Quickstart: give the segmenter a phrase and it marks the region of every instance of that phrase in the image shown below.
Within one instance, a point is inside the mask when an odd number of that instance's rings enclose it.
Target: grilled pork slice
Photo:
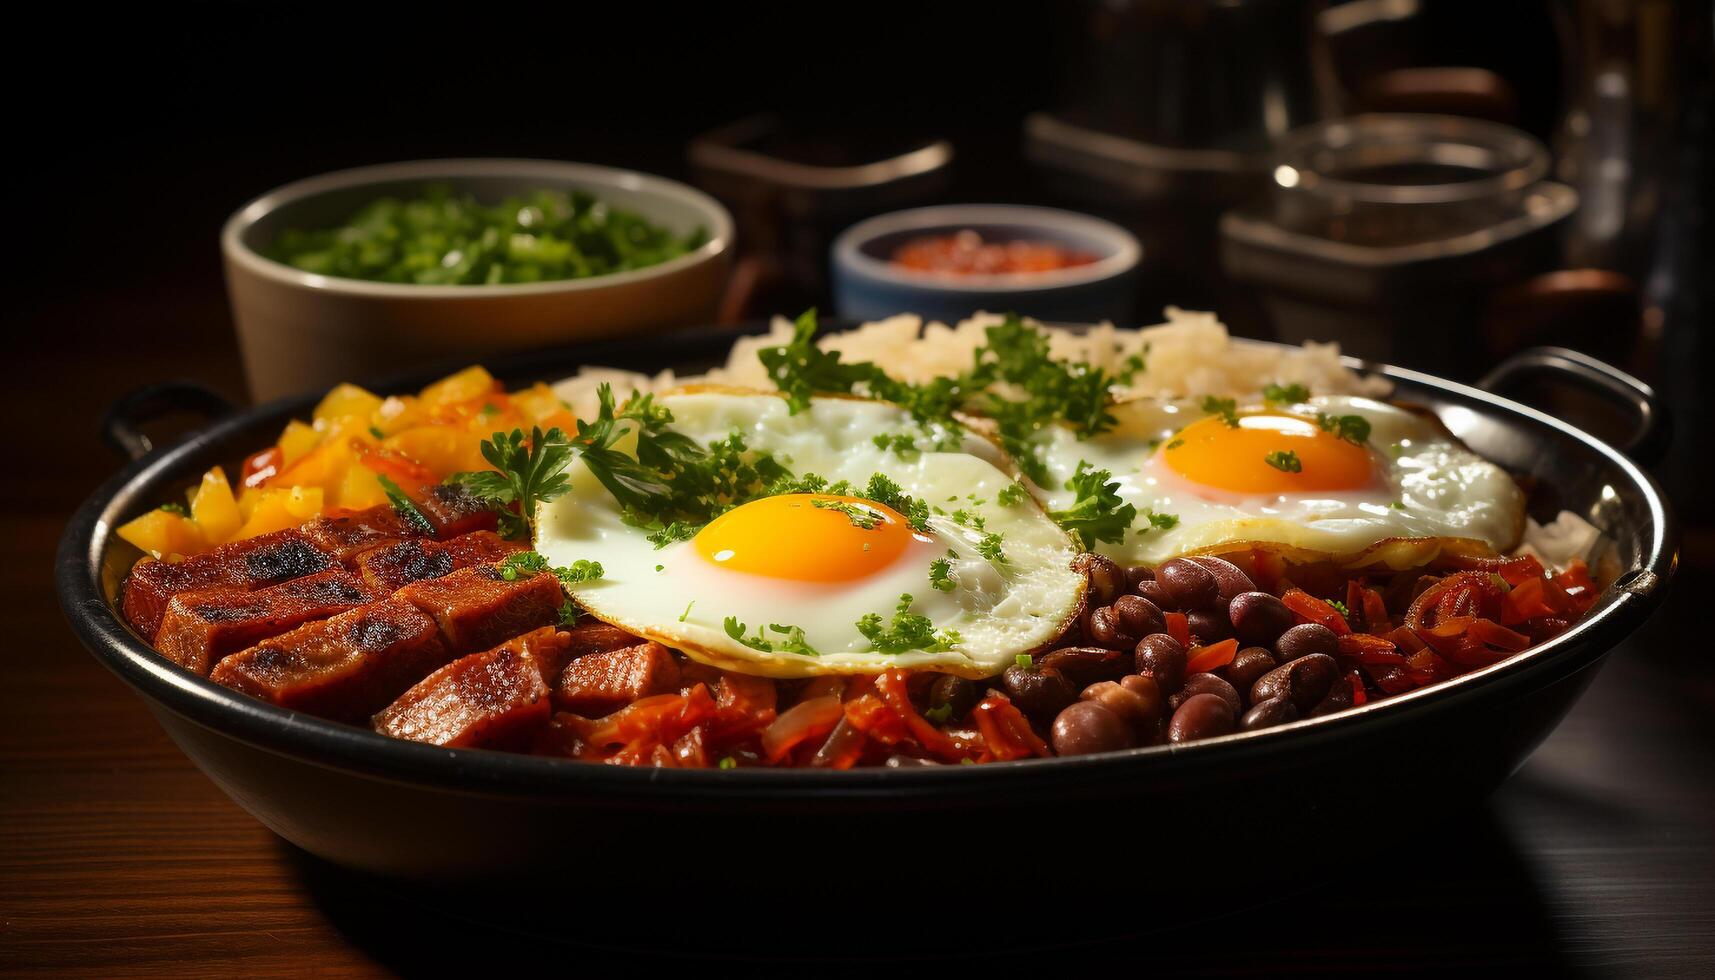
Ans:
[[[178,594],[170,601],[155,642],[158,653],[188,669],[204,675],[224,656],[298,627],[308,621],[326,618],[375,599],[356,577],[342,570],[330,570],[251,592],[221,590]]]
[[[441,542],[418,539],[411,539],[379,546],[358,554],[351,562],[351,567],[370,588],[381,594],[389,595],[412,582],[441,577],[461,568],[492,562],[524,549],[522,544],[508,541],[489,531],[478,531]]]
[[[680,672],[672,654],[663,646],[652,640],[633,645],[585,655],[570,661],[559,675],[554,688],[553,700],[558,708],[588,717],[605,715],[641,698],[676,691],[679,685]]]
[[[493,649],[463,657],[433,672],[374,717],[373,728],[382,734],[442,746],[504,749],[524,747],[548,723],[552,709],[547,678],[563,660],[569,645],[569,635],[548,627],[513,639]]]
[[[145,560],[134,566],[122,587],[121,608],[127,620],[142,634],[153,641],[157,635],[171,599],[181,593],[221,589],[251,591],[338,567],[333,555],[319,547],[298,530],[284,530],[225,544],[208,552],[176,562]]]
[[[403,519],[390,504],[367,509],[317,517],[302,525],[301,530],[314,544],[333,555],[343,565],[365,550],[400,539],[426,537],[431,531]]]
[[[489,504],[476,497],[463,485],[455,483],[443,483],[432,486],[415,502],[418,508],[434,527],[436,538],[446,539],[479,531],[496,531],[498,515]]]
[[[487,564],[465,568],[441,577],[412,583],[399,590],[396,597],[409,601],[436,620],[444,640],[456,654],[481,651],[536,628],[557,623],[564,598],[558,580],[550,573],[517,573],[515,580],[507,581],[499,567]]]
[[[272,703],[327,718],[361,724],[419,680],[451,659],[433,619],[406,601],[391,599],[364,605],[322,621],[311,623],[222,659],[209,676],[213,681]]]

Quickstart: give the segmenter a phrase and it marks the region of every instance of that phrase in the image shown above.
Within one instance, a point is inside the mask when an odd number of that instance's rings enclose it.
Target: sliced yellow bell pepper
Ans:
[[[223,470],[218,466],[211,469],[205,474],[190,503],[191,517],[209,546],[230,541],[243,522],[229,483]]]
[[[197,554],[207,549],[207,543],[194,523],[185,517],[165,510],[155,509],[123,525],[116,531],[120,537],[158,559]]]
[[[335,418],[343,416],[357,416],[368,422],[383,403],[380,397],[354,384],[342,383],[330,390],[314,409],[312,417],[317,420]]]

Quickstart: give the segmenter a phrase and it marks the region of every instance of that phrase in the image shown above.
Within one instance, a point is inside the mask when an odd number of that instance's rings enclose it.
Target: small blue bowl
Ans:
[[[951,324],[980,311],[1017,313],[1050,322],[1131,322],[1135,279],[1142,252],[1136,237],[1116,225],[1087,215],[1050,208],[1008,205],[947,205],[899,211],[862,221],[843,232],[834,242],[832,254],[833,297],[838,316],[863,321],[909,312]],[[897,247],[919,237],[945,235],[967,230],[975,231],[986,241],[1030,240],[1048,242],[1099,256],[1095,263],[1047,272],[995,275],[959,275],[926,273],[901,268],[890,261]]]

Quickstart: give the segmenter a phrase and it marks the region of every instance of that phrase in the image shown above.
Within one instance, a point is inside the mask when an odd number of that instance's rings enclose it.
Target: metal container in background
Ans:
[[[1482,328],[1497,291],[1548,273],[1560,264],[1558,232],[1577,206],[1576,191],[1542,179],[1548,168],[1547,152],[1533,137],[1509,127],[1458,117],[1401,114],[1360,116],[1307,127],[1285,139],[1270,177],[1269,197],[1228,213],[1220,220],[1222,266],[1233,281],[1255,287],[1282,341],[1337,340],[1345,352],[1469,379],[1508,352],[1496,346],[1508,335]]]
[[[938,200],[947,189],[954,149],[948,140],[883,137],[871,143],[850,132],[838,135],[798,131],[776,116],[760,115],[734,122],[693,139],[687,152],[694,182],[723,202],[736,214],[741,231],[739,260],[719,315],[722,323],[813,305],[827,292],[828,254],[834,236],[858,220]]]

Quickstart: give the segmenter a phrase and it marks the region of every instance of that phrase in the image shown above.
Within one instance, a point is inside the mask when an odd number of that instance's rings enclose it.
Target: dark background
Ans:
[[[244,397],[219,268],[218,227],[242,202],[282,182],[351,165],[437,156],[519,156],[591,161],[683,178],[689,137],[759,110],[850,134],[948,136],[958,151],[950,200],[1039,202],[1043,191],[1020,154],[1020,117],[1059,105],[1081,76],[1079,4],[824,5],[651,7],[627,13],[426,5],[390,9],[276,4],[199,5],[120,12],[68,10],[14,32],[8,81],[14,168],[7,335],[20,355],[3,390],[14,469],[0,487],[6,539],[17,553],[0,580],[15,638],[5,646],[0,699],[0,971],[300,973],[315,963],[342,974],[484,962],[495,943],[282,846],[197,774],[155,728],[138,701],[77,649],[56,610],[46,570],[64,516],[116,465],[95,436],[102,408],[122,391],[151,381],[188,376]],[[1377,815],[1388,829],[1285,903],[1245,895],[1200,923],[1092,946],[1183,972],[1295,972],[1528,968],[1583,975],[1707,975],[1715,933],[1715,793],[1710,784],[1715,689],[1701,597],[1710,584],[1708,339],[1707,152],[1681,167],[1652,275],[1663,278],[1660,349],[1643,366],[1678,415],[1674,452],[1659,470],[1687,524],[1686,569],[1670,609],[1612,663],[1578,710],[1512,782],[1453,826],[1417,827],[1409,814]],[[1548,140],[1565,103],[1547,11],[1534,4],[1435,3],[1422,29],[1442,63],[1493,67],[1515,86],[1521,126]],[[1708,59],[1673,136],[1693,151],[1708,135]],[[507,938],[507,954],[577,965],[596,955]],[[1708,32],[1707,11],[1685,17],[1686,30]],[[430,953],[419,941],[439,929],[450,938]],[[962,923],[962,942],[980,944],[981,930]]]

